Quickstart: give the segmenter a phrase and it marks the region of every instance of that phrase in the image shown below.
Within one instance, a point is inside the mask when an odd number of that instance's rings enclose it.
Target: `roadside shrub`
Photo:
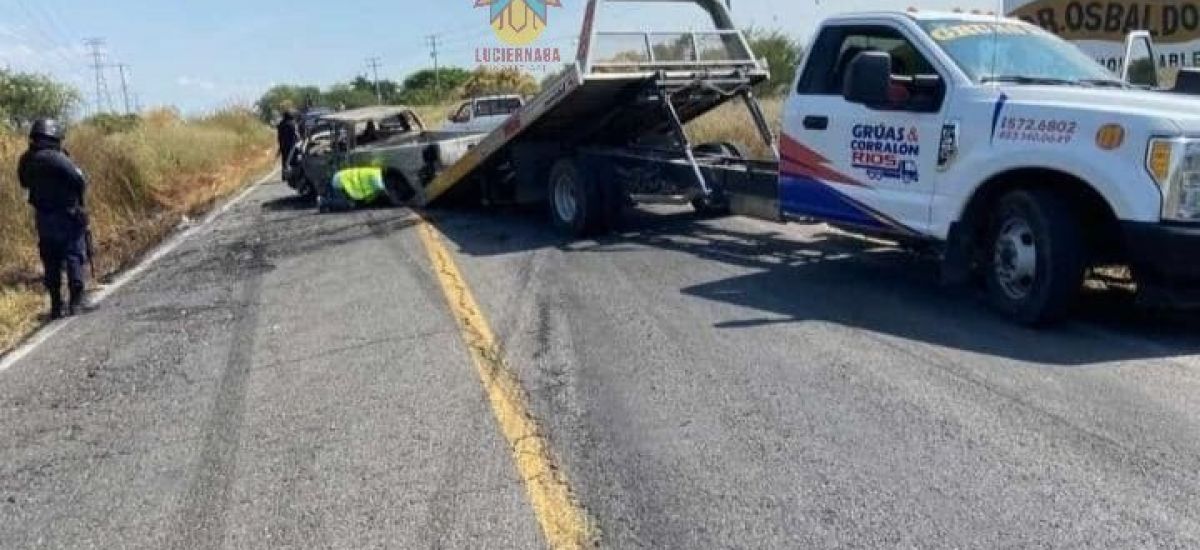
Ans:
[[[136,114],[125,115],[110,113],[102,113],[86,119],[85,123],[105,134],[112,134],[122,132],[128,132],[134,130],[141,122],[140,117]]]

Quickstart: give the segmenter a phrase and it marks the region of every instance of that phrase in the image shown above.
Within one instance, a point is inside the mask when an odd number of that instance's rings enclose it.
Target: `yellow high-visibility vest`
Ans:
[[[366,167],[364,168],[351,168],[338,171],[334,178],[334,184],[350,199],[357,202],[370,202],[384,192],[383,169],[375,167]]]

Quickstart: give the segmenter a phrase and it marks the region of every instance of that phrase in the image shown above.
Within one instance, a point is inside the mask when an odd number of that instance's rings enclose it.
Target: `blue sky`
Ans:
[[[84,37],[104,37],[108,61],[128,64],[131,88],[144,106],[173,104],[193,114],[234,102],[251,102],[273,83],[313,83],[325,85],[366,73],[366,57],[382,58],[381,76],[397,79],[430,63],[425,36],[437,33],[443,44],[442,64],[473,67],[475,48],[500,45],[487,26],[486,10],[473,8],[474,0],[311,1],[307,0],[208,0],[204,2],[171,0],[0,0],[0,66],[45,72],[75,84],[92,103],[95,88],[90,56],[83,44]],[[806,40],[818,18],[834,13],[870,9],[903,9],[913,4],[924,9],[994,9],[1000,0],[734,0],[734,15],[740,26],[774,27]],[[675,10],[616,3],[602,20],[605,27],[626,30],[688,27],[693,21]],[[569,57],[582,19],[584,0],[563,0],[560,8],[550,7],[549,26],[538,44],[558,47]],[[119,74],[115,68],[106,73],[114,105],[121,103]]]

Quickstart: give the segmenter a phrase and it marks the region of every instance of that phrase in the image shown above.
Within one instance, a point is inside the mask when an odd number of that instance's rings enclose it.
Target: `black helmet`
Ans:
[[[30,139],[48,139],[56,141],[60,141],[62,137],[61,130],[58,123],[54,119],[45,118],[35,120],[30,131]]]

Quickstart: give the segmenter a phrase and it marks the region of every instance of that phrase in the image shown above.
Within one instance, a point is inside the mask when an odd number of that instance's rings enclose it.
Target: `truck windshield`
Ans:
[[[971,79],[977,82],[1001,81],[1022,84],[1120,84],[1114,75],[1073,45],[1032,25],[1014,21],[1002,21],[994,23],[969,22],[961,20],[929,20],[919,22],[936,44],[946,52]]]
[[[507,115],[512,113],[521,108],[523,102],[518,98],[496,98],[477,101],[476,107],[476,116],[492,116]]]

